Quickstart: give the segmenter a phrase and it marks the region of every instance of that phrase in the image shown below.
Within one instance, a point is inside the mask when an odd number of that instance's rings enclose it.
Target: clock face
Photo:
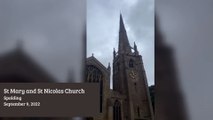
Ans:
[[[130,75],[131,78],[135,80],[136,80],[136,76],[137,74],[132,70],[129,75]]]

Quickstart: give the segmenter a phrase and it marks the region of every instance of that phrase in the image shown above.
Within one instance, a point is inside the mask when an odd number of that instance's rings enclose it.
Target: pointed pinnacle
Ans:
[[[125,31],[125,28],[123,20],[122,14],[120,14],[120,30],[118,31]]]

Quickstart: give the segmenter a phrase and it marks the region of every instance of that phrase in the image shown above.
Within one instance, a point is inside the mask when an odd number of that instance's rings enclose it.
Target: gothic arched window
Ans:
[[[92,65],[87,65],[86,76],[86,82],[91,82],[91,83],[95,82],[96,83],[100,83],[100,112],[102,112],[103,102],[103,75],[101,71],[96,67]]]
[[[87,82],[99,82],[103,79],[103,75],[101,71],[96,67],[92,65],[87,65],[87,66],[86,70],[87,68],[86,73],[86,78]]]
[[[131,58],[129,61],[129,67],[132,68],[134,67],[134,62]]]
[[[121,120],[122,119],[121,116],[121,103],[117,100],[116,100],[113,106],[113,120]]]

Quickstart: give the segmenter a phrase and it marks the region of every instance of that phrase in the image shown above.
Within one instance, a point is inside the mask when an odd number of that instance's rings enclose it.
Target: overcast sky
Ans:
[[[133,47],[134,40],[138,46],[139,52],[143,57],[145,67],[149,84],[154,84],[154,0],[88,0],[86,5],[86,0],[0,0],[0,53],[10,51],[16,47],[17,41],[20,38],[23,42],[23,47],[29,54],[33,58],[53,75],[57,79],[64,82],[67,78],[69,69],[73,68],[75,75],[79,71],[83,47],[82,39],[83,29],[85,26],[86,18],[87,16],[87,56],[89,56],[93,53],[96,58],[106,66],[108,65],[108,62],[112,63],[113,48],[118,49],[118,39],[119,17],[120,11],[123,15],[123,17],[130,43]],[[78,76],[77,79],[81,79]]]
[[[23,41],[23,49],[41,65],[45,69],[51,74],[59,81],[66,81],[68,76],[68,70],[75,72],[72,75],[76,74],[76,79],[80,80],[80,74],[82,62],[81,60],[83,56],[83,41],[82,36],[85,31],[86,17],[86,0],[0,0],[0,53],[12,51],[16,46],[18,38]]]
[[[125,25],[131,46],[133,46],[134,40],[138,47],[140,55],[142,55],[146,71],[149,85],[154,84],[154,0],[88,0],[87,5],[87,56],[89,57],[93,53],[96,58],[106,66],[108,66],[109,61],[112,66],[113,54],[113,47],[118,51],[118,37],[120,11],[122,14]]]
[[[166,39],[167,43],[171,45],[175,50],[176,54],[176,59],[179,70],[180,79],[185,92],[188,108],[190,114],[191,120],[208,120],[212,119],[213,103],[213,93],[212,95],[213,87],[212,89],[213,81],[213,69],[213,53],[212,55],[213,47],[213,23],[212,25],[213,17],[212,13],[213,9],[213,1],[211,0],[164,0],[156,0],[156,4],[157,13],[159,17],[164,36]]]

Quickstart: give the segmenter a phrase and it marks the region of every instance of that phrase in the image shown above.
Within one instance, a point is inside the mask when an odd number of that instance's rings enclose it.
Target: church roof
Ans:
[[[86,61],[87,65],[94,65],[99,68],[102,72],[106,72],[109,73],[108,69],[98,60],[92,55],[91,57],[88,57]]]

